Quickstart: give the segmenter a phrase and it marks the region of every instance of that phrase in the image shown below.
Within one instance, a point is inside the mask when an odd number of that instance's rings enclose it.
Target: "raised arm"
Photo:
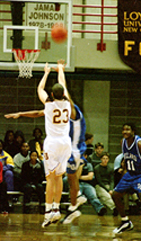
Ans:
[[[32,111],[28,111],[22,112],[12,113],[4,115],[4,117],[8,119],[11,118],[16,119],[20,117],[24,117],[35,118],[44,116],[44,110],[30,110]]]
[[[38,96],[40,100],[44,105],[46,101],[48,96],[47,92],[44,90],[45,88],[46,83],[48,75],[49,75],[51,69],[52,68],[48,67],[48,63],[47,62],[44,68],[44,72],[45,72],[40,82],[39,81],[39,86],[38,84],[37,90]]]
[[[67,89],[67,87],[65,77],[64,71],[65,67],[64,60],[58,60],[57,70],[58,72],[58,81],[64,88],[64,93],[66,97],[70,100],[71,100],[71,98]]]
[[[61,59],[62,60],[58,60],[58,63],[57,68],[53,68],[58,72],[58,82],[63,86],[65,91],[64,92],[65,95],[69,100],[71,104],[71,119],[74,119],[75,121],[76,117],[76,112],[74,104],[72,99],[71,98],[71,97],[68,91],[66,81],[64,72],[65,66],[65,61]]]

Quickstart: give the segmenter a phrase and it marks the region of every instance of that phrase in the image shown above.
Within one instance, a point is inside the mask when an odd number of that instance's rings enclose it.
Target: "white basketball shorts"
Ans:
[[[47,177],[50,173],[55,171],[56,175],[61,175],[66,172],[67,162],[71,155],[71,140],[69,136],[64,137],[60,136],[61,137],[46,137],[44,141],[44,160],[45,174]]]

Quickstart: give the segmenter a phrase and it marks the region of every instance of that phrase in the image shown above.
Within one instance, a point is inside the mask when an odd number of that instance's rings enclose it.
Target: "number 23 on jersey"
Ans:
[[[69,113],[68,109],[63,109],[62,111],[58,109],[54,109],[53,122],[54,124],[67,123],[69,120]]]

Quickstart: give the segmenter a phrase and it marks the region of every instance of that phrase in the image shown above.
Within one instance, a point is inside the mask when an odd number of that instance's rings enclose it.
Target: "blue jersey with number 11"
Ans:
[[[123,155],[124,153],[124,158],[126,166],[128,172],[132,174],[141,174],[141,155],[139,151],[138,145],[138,141],[141,141],[141,138],[139,136],[135,135],[135,138],[133,143],[132,143],[130,147],[128,147],[127,140],[125,139],[123,139],[122,145]]]

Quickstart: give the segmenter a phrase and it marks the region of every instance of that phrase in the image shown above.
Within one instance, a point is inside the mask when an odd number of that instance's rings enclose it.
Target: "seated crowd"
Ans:
[[[42,136],[43,134],[40,128],[35,128],[33,131],[33,139],[28,142],[25,141],[24,134],[20,131],[13,132],[12,130],[8,130],[5,135],[4,140],[0,140],[0,212],[8,213],[13,202],[18,200],[18,196],[7,195],[7,191],[20,191],[24,193],[23,204],[23,213],[30,213],[30,204],[32,193],[35,193],[38,199],[40,213],[44,214],[45,208],[45,188],[43,184],[45,180],[45,176],[43,162],[43,141]],[[113,217],[118,215],[112,196],[114,188],[120,180],[122,176],[126,171],[122,154],[118,155],[112,167],[109,162],[110,158],[109,153],[105,152],[103,143],[98,142],[93,147],[93,134],[86,133],[85,137],[87,148],[84,154],[85,162],[82,172],[79,178],[80,193],[86,197],[89,204],[91,204],[95,211],[99,216],[103,216],[107,212],[107,208],[112,211]],[[129,195],[125,195],[124,198],[126,212],[129,212]],[[64,187],[63,191],[69,192],[69,187],[66,175],[63,179]],[[131,193],[131,197],[136,204],[138,204],[138,197],[137,193]]]
[[[43,182],[45,180],[45,176],[43,162],[43,143],[42,136],[43,134],[40,128],[34,128],[33,133],[34,138],[28,142],[25,141],[24,134],[20,131],[13,132],[12,130],[8,130],[5,135],[4,141],[0,139],[0,200],[0,212],[7,213],[11,210],[14,201],[18,201],[18,196],[12,195],[7,195],[7,191],[19,191],[24,193],[23,204],[23,209],[24,213],[29,213],[29,207],[32,193],[36,193],[39,203],[40,213],[44,213],[45,203],[45,197],[44,193],[45,189]]]

